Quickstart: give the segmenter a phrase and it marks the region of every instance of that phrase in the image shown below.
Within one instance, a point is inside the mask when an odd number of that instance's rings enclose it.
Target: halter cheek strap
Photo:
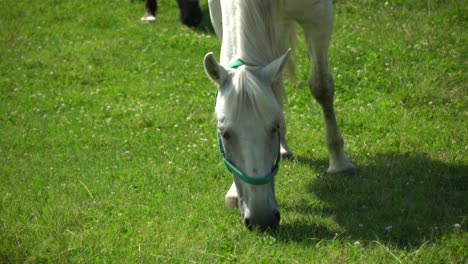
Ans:
[[[280,137],[278,133],[278,149],[277,153],[278,153],[275,163],[270,173],[262,177],[252,177],[245,174],[237,168],[226,158],[221,138],[219,132],[217,134],[217,138],[219,150],[221,154],[223,162],[229,171],[243,181],[250,184],[255,185],[263,185],[273,181],[279,169],[280,157],[280,148],[279,150],[280,142]],[[246,64],[240,59],[239,59],[228,65],[231,68],[236,68]],[[218,96],[218,90],[215,95]]]
[[[280,151],[278,148],[278,154],[274,165],[270,173],[262,177],[252,177],[245,174],[237,168],[226,158],[221,138],[218,131],[217,135],[219,151],[220,151],[223,161],[228,170],[235,175],[245,182],[254,185],[263,185],[273,181],[279,169],[280,158]],[[279,135],[278,133],[278,146],[279,144]]]

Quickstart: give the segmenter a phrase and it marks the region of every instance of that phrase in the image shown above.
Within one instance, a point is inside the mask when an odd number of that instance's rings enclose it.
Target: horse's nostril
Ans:
[[[251,220],[249,218],[245,218],[244,221],[245,226],[250,230],[252,229]]]

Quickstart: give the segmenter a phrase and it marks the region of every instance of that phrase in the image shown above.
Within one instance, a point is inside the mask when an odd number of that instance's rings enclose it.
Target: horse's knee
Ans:
[[[329,103],[332,103],[334,95],[334,82],[331,74],[327,73],[328,74],[321,74],[311,75],[311,78],[309,78],[308,83],[311,92],[315,99],[322,105]]]

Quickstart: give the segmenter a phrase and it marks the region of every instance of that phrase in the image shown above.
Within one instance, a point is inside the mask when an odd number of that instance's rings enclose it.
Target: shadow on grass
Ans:
[[[300,215],[304,221],[282,225],[276,234],[278,239],[303,243],[311,243],[318,240],[333,239],[337,235],[335,231],[329,229],[329,224],[314,224],[316,219],[332,218],[342,231],[339,237],[351,240],[368,241],[378,240],[387,242],[400,247],[417,248],[429,240],[440,238],[445,234],[456,232],[466,232],[466,226],[464,222],[468,213],[468,186],[467,182],[468,166],[460,164],[447,164],[431,159],[424,155],[400,154],[379,154],[372,159],[369,165],[359,166],[357,175],[350,177],[329,176],[324,174],[310,182],[307,190],[325,206],[317,206],[311,199],[299,201],[290,208],[282,208],[287,213],[294,213]],[[299,157],[297,161],[317,171],[326,170],[327,160],[316,161],[305,158]],[[460,230],[456,230],[455,224],[461,224]]]

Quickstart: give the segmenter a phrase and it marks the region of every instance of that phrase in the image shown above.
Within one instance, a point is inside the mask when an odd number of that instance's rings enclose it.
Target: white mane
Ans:
[[[281,13],[284,4],[284,0],[231,0],[229,4],[231,5],[231,11],[228,18],[223,18],[229,20],[224,31],[231,44],[232,52],[231,56],[237,56],[237,58],[229,58],[234,59],[240,58],[248,65],[265,66],[286,52],[287,48],[292,48],[295,37],[294,23],[286,19]],[[293,65],[291,60],[289,67]]]

